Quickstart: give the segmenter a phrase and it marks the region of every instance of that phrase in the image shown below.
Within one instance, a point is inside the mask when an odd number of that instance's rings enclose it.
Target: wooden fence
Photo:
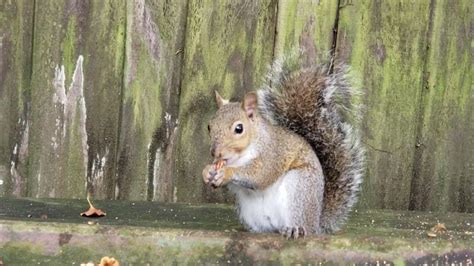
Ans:
[[[207,121],[216,108],[213,99],[213,91],[217,89],[226,97],[238,99],[247,91],[257,89],[272,60],[295,47],[303,47],[313,56],[333,52],[337,59],[349,63],[365,92],[366,113],[361,125],[368,152],[368,167],[360,202],[360,207],[474,212],[474,90],[472,84],[472,44],[473,30],[472,3],[467,0],[450,1],[446,0],[417,1],[413,0],[339,0],[181,1],[143,0],[126,1],[44,0],[1,0],[0,9],[0,196],[58,197],[84,198],[88,189],[98,198],[194,202],[231,201],[228,193],[206,189],[201,180],[201,169],[210,159],[206,129]]]

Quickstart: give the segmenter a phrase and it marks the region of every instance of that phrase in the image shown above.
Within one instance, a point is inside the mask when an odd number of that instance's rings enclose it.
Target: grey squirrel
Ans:
[[[236,196],[238,214],[242,223],[252,232],[278,232],[289,238],[296,238],[307,235],[334,232],[345,219],[357,199],[357,193],[361,182],[364,165],[364,149],[360,146],[359,134],[348,121],[351,113],[357,112],[357,106],[353,104],[353,98],[359,92],[350,85],[347,76],[347,69],[346,65],[312,64],[304,66],[302,53],[295,56],[276,61],[273,65],[262,87],[256,92],[247,93],[242,103],[225,101],[216,91],[216,98],[218,109],[208,126],[211,142],[211,154],[214,158],[214,162],[203,169],[203,179],[205,183],[217,187],[226,185]]]

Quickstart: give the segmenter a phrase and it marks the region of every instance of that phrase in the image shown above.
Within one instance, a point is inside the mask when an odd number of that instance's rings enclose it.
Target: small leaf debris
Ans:
[[[100,262],[99,266],[120,266],[119,261],[112,257],[111,258],[107,256],[106,256],[102,258]]]
[[[81,216],[90,217],[102,217],[106,215],[106,213],[100,209],[96,209],[92,204],[90,200],[90,195],[88,192],[87,199],[87,200],[89,204],[89,208],[87,211],[83,212],[80,214]]]
[[[447,232],[446,226],[442,223],[438,223],[432,227],[427,233],[427,236],[433,238],[437,237],[439,234],[443,234]]]
[[[447,230],[445,224],[441,223],[437,223],[436,225],[431,228],[432,231],[438,233],[443,233],[447,232]]]
[[[82,263],[79,265],[83,266],[120,266],[119,262],[116,258],[106,256],[101,259],[99,264],[93,263],[94,262]]]

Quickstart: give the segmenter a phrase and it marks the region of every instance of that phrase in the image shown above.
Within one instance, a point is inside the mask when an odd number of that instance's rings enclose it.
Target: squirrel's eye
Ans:
[[[243,132],[243,125],[241,124],[237,124],[234,130],[235,133],[238,134],[242,134]]]
[[[208,125],[207,128],[210,133],[210,125]]]

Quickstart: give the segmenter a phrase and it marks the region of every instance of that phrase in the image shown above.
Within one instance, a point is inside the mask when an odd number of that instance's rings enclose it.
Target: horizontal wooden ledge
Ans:
[[[107,212],[107,217],[95,219],[80,217],[80,213],[88,208],[86,200],[40,199],[22,199],[0,198],[0,259],[5,265],[18,264],[45,263],[49,265],[92,262],[98,262],[102,256],[112,256],[124,264],[202,264],[206,263],[215,264],[238,263],[248,264],[274,262],[284,264],[318,262],[329,262],[340,263],[355,262],[432,263],[436,261],[449,263],[474,261],[474,214],[458,213],[436,213],[380,210],[356,210],[341,231],[333,235],[314,236],[296,240],[287,240],[276,234],[253,234],[245,231],[238,223],[232,206],[219,204],[207,204],[195,205],[189,204],[119,201],[98,201],[93,205]],[[438,222],[446,224],[447,232],[433,237],[426,235],[430,228]]]

